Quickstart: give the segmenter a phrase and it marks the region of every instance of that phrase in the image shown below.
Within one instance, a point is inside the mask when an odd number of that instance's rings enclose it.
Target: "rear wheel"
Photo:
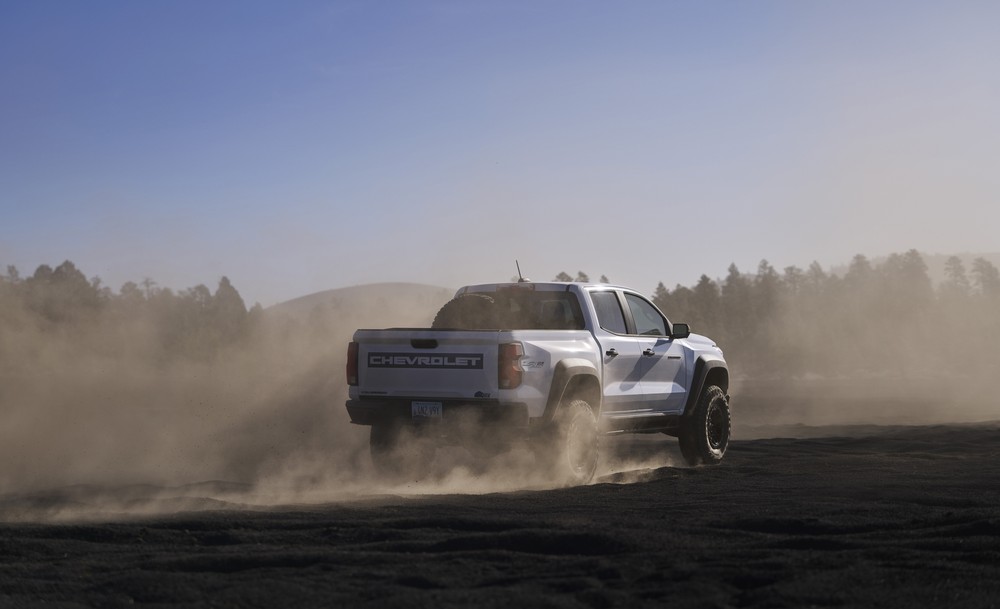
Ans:
[[[681,453],[689,465],[707,464],[711,465],[718,464],[722,459],[728,447],[731,431],[731,414],[725,393],[719,386],[711,385],[704,389],[694,410],[683,422],[678,436]]]
[[[535,440],[535,451],[538,458],[553,474],[559,482],[568,486],[587,484],[592,480],[596,470],[599,454],[599,438],[597,422],[593,410],[587,401],[575,399],[560,408],[546,432]]]

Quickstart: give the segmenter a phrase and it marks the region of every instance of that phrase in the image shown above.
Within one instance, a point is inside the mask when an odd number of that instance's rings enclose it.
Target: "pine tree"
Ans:
[[[994,298],[1000,296],[1000,271],[990,262],[984,258],[975,258],[972,267],[972,276],[979,295],[989,298]]]
[[[961,259],[957,256],[950,256],[945,263],[945,278],[940,287],[941,292],[943,296],[953,298],[964,298],[970,295],[971,291],[971,285],[967,276],[965,267]]]

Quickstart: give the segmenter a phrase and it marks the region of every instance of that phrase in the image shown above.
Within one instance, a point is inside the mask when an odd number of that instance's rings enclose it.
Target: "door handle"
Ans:
[[[615,348],[611,348],[606,351],[606,356],[610,357],[614,357],[618,355],[618,353],[616,349]]]
[[[655,356],[655,352],[652,348],[648,348],[643,351],[643,355],[649,357]]]

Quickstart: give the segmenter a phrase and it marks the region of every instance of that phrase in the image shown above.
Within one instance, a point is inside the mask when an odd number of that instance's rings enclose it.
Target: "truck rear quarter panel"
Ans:
[[[516,389],[501,392],[501,400],[527,403],[530,418],[544,417],[553,392],[562,390],[558,386],[560,382],[565,383],[557,373],[560,363],[565,367],[567,361],[588,369],[599,379],[598,345],[593,336],[587,330],[571,331],[562,330],[558,331],[515,331],[510,333],[509,339],[523,344],[525,355],[520,362],[524,371],[522,386]],[[600,405],[593,404],[595,411]]]

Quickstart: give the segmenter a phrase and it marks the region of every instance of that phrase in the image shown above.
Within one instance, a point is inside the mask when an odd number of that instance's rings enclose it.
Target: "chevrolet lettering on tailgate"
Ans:
[[[368,366],[374,368],[425,368],[448,369],[483,369],[483,356],[479,354],[416,355],[405,353],[380,353],[374,352],[368,354]]]

